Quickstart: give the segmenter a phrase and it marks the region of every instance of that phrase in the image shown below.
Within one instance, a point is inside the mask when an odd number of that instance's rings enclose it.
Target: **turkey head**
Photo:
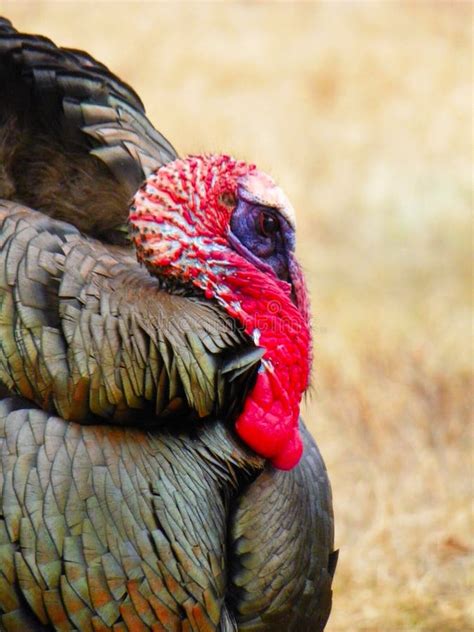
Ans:
[[[298,463],[303,450],[298,431],[299,403],[308,384],[311,350],[308,302],[302,272],[294,257],[295,219],[293,208],[282,191],[270,177],[251,165],[224,155],[204,155],[175,160],[151,174],[135,195],[130,211],[129,223],[138,258],[152,274],[165,281],[199,288],[207,298],[215,299],[243,328],[264,351],[257,379],[236,422],[236,431],[246,443],[280,469],[290,469]]]

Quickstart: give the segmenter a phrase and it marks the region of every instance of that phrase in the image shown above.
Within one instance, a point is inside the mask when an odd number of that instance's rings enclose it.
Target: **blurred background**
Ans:
[[[470,253],[472,226],[472,5],[457,3],[235,3],[157,3],[1,2],[1,11],[21,30],[47,35],[59,44],[87,50],[135,88],[144,101],[150,118],[181,152],[224,151],[254,162],[272,174],[285,189],[298,212],[298,249],[312,294],[315,344],[313,387],[303,411],[326,460],[333,486],[339,566],[336,574],[334,607],[327,632],[413,630],[455,632],[474,629],[473,492],[473,425],[470,416],[473,354],[470,312],[472,280]]]

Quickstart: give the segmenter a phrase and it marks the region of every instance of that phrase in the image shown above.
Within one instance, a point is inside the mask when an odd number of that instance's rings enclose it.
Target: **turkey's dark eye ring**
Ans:
[[[257,221],[257,229],[260,234],[266,237],[270,237],[277,233],[280,229],[280,224],[278,218],[274,214],[267,211],[261,211],[258,216]]]

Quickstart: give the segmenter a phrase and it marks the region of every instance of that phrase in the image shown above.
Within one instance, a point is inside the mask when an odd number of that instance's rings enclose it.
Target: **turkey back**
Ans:
[[[147,120],[142,102],[132,88],[118,79],[103,65],[84,52],[58,47],[45,37],[18,33],[6,19],[0,17],[0,198],[16,201],[43,212],[53,218],[71,222],[82,232],[110,243],[126,244],[128,240],[127,221],[129,200],[144,178],[152,171],[177,156],[172,146]]]

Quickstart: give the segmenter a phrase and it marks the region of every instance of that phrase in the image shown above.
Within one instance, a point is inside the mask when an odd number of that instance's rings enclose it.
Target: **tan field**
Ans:
[[[2,11],[19,29],[46,34],[60,44],[86,49],[134,86],[145,102],[152,122],[184,153],[222,150],[255,162],[278,178],[297,209],[299,225],[298,248],[312,294],[315,345],[313,388],[305,406],[305,415],[325,457],[332,480],[340,561],[335,582],[335,600],[328,632],[457,631],[474,630],[473,559],[473,425],[470,415],[473,355],[470,313],[471,268],[470,260],[472,189],[472,4],[329,3],[325,4],[210,4],[2,2]]]

